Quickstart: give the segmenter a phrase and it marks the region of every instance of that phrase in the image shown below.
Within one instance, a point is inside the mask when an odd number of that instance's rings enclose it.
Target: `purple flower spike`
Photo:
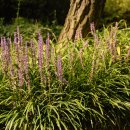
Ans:
[[[51,53],[52,53],[51,55],[52,61],[55,69],[56,71],[56,60],[55,53],[55,49],[53,47]]]
[[[25,50],[24,63],[24,70],[27,75],[28,72],[28,48],[26,43]]]
[[[10,58],[9,45],[7,42],[6,38],[4,36],[2,39],[1,37],[1,41],[2,53],[2,58],[3,66],[3,70],[6,72],[8,68]]]
[[[82,30],[81,29],[77,29],[79,30],[76,30],[75,36],[75,40],[82,39],[83,38],[82,34]]]
[[[31,46],[31,51],[32,61],[33,67],[36,63],[36,49],[32,39],[31,40],[30,42]]]
[[[28,47],[26,42],[25,50],[24,63],[24,69],[26,76],[27,84],[29,92],[30,92],[30,83],[29,70],[29,62],[28,51]]]
[[[12,79],[14,76],[14,70],[12,60],[12,58],[10,58],[10,75]]]
[[[14,33],[14,43],[17,47],[17,44],[21,44],[22,40],[19,30],[19,27],[17,27],[17,31],[15,32]]]
[[[38,59],[39,67],[39,71],[42,71],[43,57],[43,40],[41,34],[39,32],[38,37]]]
[[[3,51],[3,37],[1,37],[1,47]]]
[[[17,27],[17,35],[18,43],[20,43],[20,34],[19,27]]]
[[[19,85],[21,87],[22,87],[24,83],[23,73],[20,67],[18,70]]]
[[[19,42],[21,46],[22,45],[23,39],[21,35],[20,36]]]
[[[82,31],[80,28],[79,35],[81,36],[79,36],[81,40],[83,38]]]
[[[95,42],[94,46],[97,46],[99,44],[99,40],[97,35],[96,32],[95,25],[93,21],[90,25],[91,34],[93,35]]]
[[[90,25],[90,29],[92,34],[94,35],[95,31],[95,26],[93,21]]]
[[[49,69],[50,56],[50,36],[48,32],[46,42],[46,64]]]
[[[76,30],[75,36],[75,40],[78,40],[79,36],[78,38],[78,30]]]
[[[62,64],[62,60],[60,56],[58,56],[57,65],[57,73],[58,79],[62,82],[63,77]]]
[[[16,46],[18,41],[17,40],[17,34],[18,33],[14,32],[14,43]]]

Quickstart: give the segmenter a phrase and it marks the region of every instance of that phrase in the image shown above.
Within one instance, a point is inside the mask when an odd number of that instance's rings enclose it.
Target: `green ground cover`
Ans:
[[[104,130],[117,129],[126,130],[130,128],[130,73],[130,28],[126,27],[123,28],[117,23],[112,26],[104,27],[101,32],[97,30],[92,26],[91,31],[85,39],[75,37],[75,41],[64,41],[61,43],[56,43],[56,37],[60,30],[58,26],[49,30],[48,26],[44,28],[39,24],[25,25],[17,27],[17,25],[3,27],[5,38],[1,31],[0,54],[0,120],[0,128],[4,130],[71,130]],[[57,30],[56,36],[53,32],[53,29]],[[45,35],[47,31],[49,34]]]

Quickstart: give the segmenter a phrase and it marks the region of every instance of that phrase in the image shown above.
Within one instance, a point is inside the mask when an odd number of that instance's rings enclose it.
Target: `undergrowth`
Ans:
[[[9,37],[1,37],[0,57],[1,55],[0,67],[0,128],[4,130],[71,130],[100,130],[119,129],[124,130],[130,128],[129,124],[130,114],[130,56],[129,29],[119,29],[117,23],[114,27],[105,28],[100,33],[94,29],[94,25],[91,25],[91,37],[84,39],[80,38],[73,41],[66,41],[54,45],[48,33],[45,43],[42,36],[40,30],[37,30],[37,35],[31,37],[30,40],[25,37],[19,32],[19,28],[14,32],[14,36]]]

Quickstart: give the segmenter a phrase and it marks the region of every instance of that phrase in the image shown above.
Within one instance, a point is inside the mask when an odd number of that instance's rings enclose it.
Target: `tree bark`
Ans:
[[[97,24],[99,19],[104,8],[104,7],[106,0],[71,0],[70,3],[70,8],[67,16],[65,22],[64,26],[60,34],[58,41],[61,41],[67,39],[71,39],[73,40],[76,34],[77,31],[78,33],[82,34],[82,38],[83,36],[84,38],[90,29],[90,23],[94,22],[96,26]]]

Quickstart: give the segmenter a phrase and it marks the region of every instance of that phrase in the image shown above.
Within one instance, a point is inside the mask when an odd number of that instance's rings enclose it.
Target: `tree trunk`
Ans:
[[[82,38],[83,36],[84,38],[90,29],[90,23],[93,22],[94,22],[96,26],[103,10],[106,0],[71,0],[70,3],[70,8],[68,14],[66,18],[65,23],[58,40],[61,41],[61,40],[70,39],[74,39],[74,38],[76,34],[76,32],[80,32],[78,33],[82,34]]]

